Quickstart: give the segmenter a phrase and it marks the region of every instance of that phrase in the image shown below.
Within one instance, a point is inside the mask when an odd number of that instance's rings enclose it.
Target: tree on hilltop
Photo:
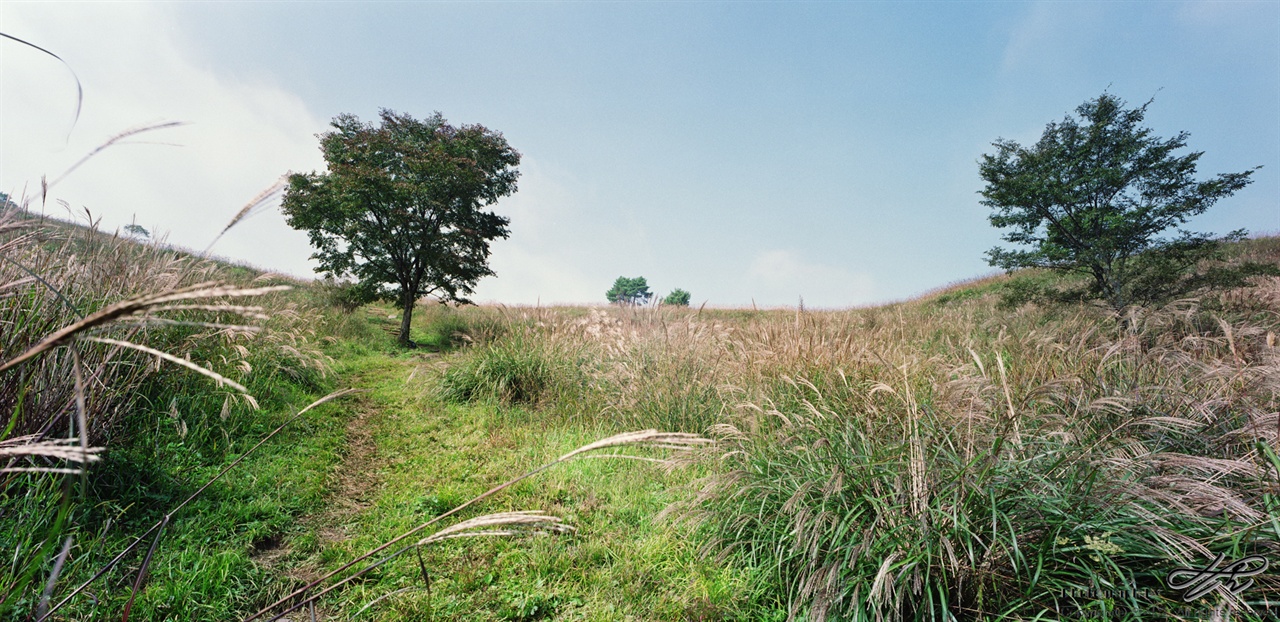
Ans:
[[[407,347],[414,303],[428,294],[446,301],[465,303],[480,278],[494,274],[487,264],[491,240],[508,237],[508,219],[484,209],[516,191],[520,156],[501,135],[480,125],[451,126],[438,112],[421,121],[383,108],[380,125],[362,123],[355,115],[343,114],[331,121],[332,130],[318,136],[328,169],[325,173],[291,174],[282,205],[288,224],[309,234],[321,272],[336,279],[351,276],[366,302],[375,299],[394,301],[402,310],[399,342]]]
[[[126,224],[123,228],[124,232],[131,236],[141,238],[149,238],[150,234],[148,230],[141,226],[134,223]]]
[[[606,293],[606,298],[610,303],[636,305],[647,304],[652,296],[644,277],[629,278],[620,276],[615,281],[613,285]]]
[[[991,224],[1007,231],[1002,238],[1024,249],[995,248],[988,252],[989,264],[1006,269],[1037,267],[1086,276],[1087,287],[1074,291],[1046,289],[1038,294],[1057,299],[1099,299],[1118,314],[1130,305],[1159,304],[1206,287],[1243,285],[1250,275],[1275,272],[1275,267],[1251,263],[1232,267],[1218,266],[1200,270],[1206,260],[1222,260],[1222,242],[1243,239],[1243,229],[1217,239],[1211,234],[1178,230],[1176,238],[1158,237],[1250,184],[1254,170],[1222,174],[1207,180],[1195,180],[1196,165],[1203,152],[1174,153],[1187,145],[1187,132],[1163,140],[1141,125],[1150,102],[1131,110],[1115,95],[1106,93],[1077,107],[1076,115],[1048,125],[1039,141],[1028,148],[1003,138],[993,143],[996,152],[980,158],[980,174],[985,183],[982,204],[992,208]]]

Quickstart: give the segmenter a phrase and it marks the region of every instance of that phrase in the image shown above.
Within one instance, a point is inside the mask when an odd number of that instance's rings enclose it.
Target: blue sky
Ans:
[[[117,131],[152,120],[190,121],[151,140],[179,145],[129,145],[108,150],[53,190],[74,208],[86,206],[110,229],[132,220],[168,233],[172,242],[201,249],[247,200],[285,171],[321,168],[315,137],[335,114],[350,112],[371,120],[382,106],[421,117],[438,110],[454,123],[480,123],[502,132],[525,157],[520,191],[497,206],[512,219],[512,238],[495,242],[492,264],[499,276],[482,281],[476,299],[513,303],[600,302],[615,277],[644,275],[658,294],[680,286],[713,305],[796,305],[842,307],[905,298],[954,281],[991,272],[982,253],[1000,241],[979,202],[977,160],[997,137],[1033,142],[1045,126],[1107,89],[1136,105],[1155,97],[1146,122],[1160,135],[1190,131],[1190,147],[1202,151],[1201,176],[1264,165],[1254,184],[1194,222],[1200,230],[1280,232],[1280,2],[836,3],[611,2],[607,3],[22,3],[0,4],[0,30],[41,44],[66,58],[85,85],[84,115],[67,140],[69,73],[49,60],[0,43],[0,187],[14,195],[42,173],[53,174]],[[287,228],[278,213],[268,211],[226,234],[214,252],[298,275],[308,274],[306,237]]]

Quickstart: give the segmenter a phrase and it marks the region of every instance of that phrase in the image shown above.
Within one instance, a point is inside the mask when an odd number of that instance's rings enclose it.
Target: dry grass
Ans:
[[[279,617],[357,579],[387,560],[443,537],[565,528],[544,514],[503,514],[419,536],[445,518],[557,463],[589,453],[634,446],[703,451],[716,471],[693,502],[674,514],[703,524],[709,551],[769,570],[794,619],[977,619],[1002,616],[1068,619],[1118,615],[1116,598],[1090,595],[1102,588],[1136,591],[1157,585],[1173,566],[1201,566],[1216,555],[1274,554],[1280,547],[1280,279],[1155,311],[1134,311],[1123,323],[1090,307],[1000,309],[996,303],[1008,277],[995,277],[907,303],[848,311],[490,307],[453,311],[441,343],[470,342],[470,349],[442,375],[441,394],[456,400],[500,400],[614,429],[656,428],[676,431],[621,434],[579,449],[415,527],[259,612]],[[30,219],[13,212],[0,217],[0,411],[9,415],[0,450],[8,478],[80,475],[110,437],[141,387],[168,361],[205,375],[224,401],[254,404],[244,380],[265,362],[277,375],[323,372],[324,360],[312,347],[317,324],[303,307],[279,294],[281,279],[266,274],[232,288],[213,285],[226,268],[181,252],[136,244],[97,232]],[[65,509],[28,551],[3,598],[31,583],[35,570],[52,567],[40,608],[47,606],[67,556]],[[1250,591],[1203,603],[1217,613],[1259,617],[1261,600],[1280,597],[1280,582],[1264,575]],[[1167,593],[1156,600],[1121,599],[1120,610],[1148,620],[1180,616]],[[1277,261],[1275,240],[1254,240],[1238,248],[1244,259]],[[227,296],[255,296],[256,306],[226,303]],[[255,199],[231,222],[233,226],[261,202]],[[270,331],[241,323],[247,317],[263,321]],[[649,458],[626,453],[596,454],[603,457]]]
[[[659,427],[718,436],[720,474],[706,482],[699,501],[681,509],[706,527],[711,549],[773,570],[780,597],[790,602],[793,617],[809,619],[969,619],[1003,615],[1067,620],[1096,615],[1175,620],[1183,609],[1161,579],[1179,565],[1201,567],[1221,553],[1231,558],[1280,552],[1280,484],[1274,452],[1280,447],[1280,278],[1260,279],[1257,287],[1179,302],[1161,310],[1134,310],[1124,323],[1090,307],[1002,309],[999,276],[908,303],[852,311],[527,308],[467,309],[462,318],[502,323],[501,338],[473,350],[444,376],[444,395],[462,399],[503,399],[501,392],[458,394],[457,385],[501,383],[540,366],[555,371],[542,382],[563,387],[535,404],[545,415],[593,419],[605,425]],[[1221,594],[1197,603],[1196,611],[1259,618],[1264,601],[1280,597],[1280,582],[1261,576],[1255,586],[1240,595]],[[1275,240],[1253,240],[1239,250],[1249,259],[1278,262]],[[516,342],[544,359],[533,363],[497,365]],[[1130,595],[1119,599],[1099,594],[1105,587]]]
[[[277,294],[293,285],[268,275],[267,282],[232,286],[215,283],[225,268],[178,251],[146,246],[98,232],[94,226],[80,228],[10,212],[0,222],[0,327],[0,373],[21,378],[0,385],[0,412],[10,413],[16,435],[47,434],[75,403],[70,349],[63,347],[72,340],[85,373],[84,401],[93,405],[87,422],[90,441],[101,442],[130,401],[133,389],[156,370],[160,358],[192,368],[200,367],[222,385],[241,386],[231,376],[242,376],[252,369],[250,350],[266,349],[300,368],[323,369],[323,358],[308,343],[312,327],[296,304]],[[214,340],[235,358],[192,361],[210,339]],[[269,319],[265,309],[270,308],[270,332],[228,318]],[[229,305],[228,298],[258,297],[260,306]],[[140,351],[139,340],[158,347]]]

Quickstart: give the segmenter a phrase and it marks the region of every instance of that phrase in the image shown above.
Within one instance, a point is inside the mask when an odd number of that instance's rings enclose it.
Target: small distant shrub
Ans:
[[[1085,302],[1088,298],[1086,286],[1080,278],[1069,275],[1060,275],[1045,271],[1030,271],[1018,274],[1000,286],[999,309],[1010,310],[1029,304],[1067,304]]]
[[[676,288],[662,300],[662,305],[677,306],[684,306],[686,307],[690,305],[691,295],[688,291],[678,288]]]
[[[951,305],[981,298],[990,293],[1003,290],[1007,287],[1006,283],[998,283],[991,283],[974,285],[952,290],[940,295],[933,299],[933,303],[939,306]]]

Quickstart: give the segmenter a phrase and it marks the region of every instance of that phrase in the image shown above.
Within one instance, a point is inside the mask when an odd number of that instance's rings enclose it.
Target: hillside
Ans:
[[[12,471],[0,478],[0,556],[10,561],[0,578],[6,615],[28,620],[57,605],[49,619],[224,620],[284,614],[290,619],[454,620],[1123,619],[1271,619],[1264,603],[1280,596],[1274,572],[1259,573],[1237,596],[1218,590],[1190,600],[1168,585],[1171,572],[1260,556],[1274,560],[1279,543],[1280,279],[1136,313],[1123,322],[1092,306],[1002,305],[1011,282],[1048,277],[1027,272],[955,285],[908,302],[848,311],[423,306],[414,317],[415,351],[393,345],[398,312],[380,304],[342,313],[331,290],[70,227],[10,229],[1,220],[0,361],[10,361],[53,333],[122,300],[188,288],[191,298],[141,302],[137,312],[90,323],[43,354],[0,374],[0,412],[12,413],[3,449],[68,437],[63,452],[14,459],[9,468],[76,469],[92,447],[102,447],[86,473]],[[1232,248],[1237,257],[1280,263],[1280,239],[1263,237]],[[220,379],[118,344],[139,343],[206,368]],[[648,428],[679,435],[615,436]],[[309,405],[347,387],[357,389],[303,411]],[[221,281],[243,291],[191,287]],[[606,437],[609,445],[569,455]]]

